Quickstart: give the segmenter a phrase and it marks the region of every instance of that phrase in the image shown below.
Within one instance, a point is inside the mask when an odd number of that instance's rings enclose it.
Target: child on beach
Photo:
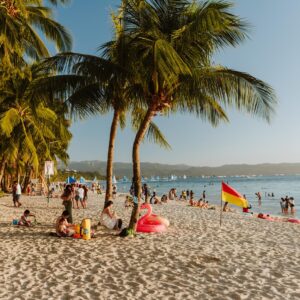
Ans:
[[[68,223],[67,218],[68,220],[69,214],[69,213],[66,209],[58,219],[57,218],[56,225],[56,234],[60,237],[71,237],[75,233],[74,226],[73,224]]]
[[[133,199],[131,196],[127,195],[126,196],[125,202],[124,205],[125,203],[125,208],[133,207],[134,206]]]
[[[32,226],[32,224],[30,220],[27,219],[30,217],[35,217],[35,215],[30,213],[30,211],[29,210],[25,210],[18,223],[18,225],[23,226],[28,226],[26,227]]]

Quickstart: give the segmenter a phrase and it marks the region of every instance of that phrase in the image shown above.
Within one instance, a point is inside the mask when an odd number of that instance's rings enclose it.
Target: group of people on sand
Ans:
[[[73,224],[73,220],[71,212],[72,205],[69,199],[68,207],[64,204],[66,208],[56,222],[56,234],[60,237],[72,237],[75,233],[75,225]],[[100,215],[99,225],[102,225],[107,228],[113,230],[121,230],[123,222],[113,210],[113,201],[109,200],[105,204],[103,209]],[[69,192],[70,188],[66,187],[68,194]]]
[[[280,201],[281,211],[282,209],[282,214],[288,214],[290,210],[291,215],[295,213],[295,204],[294,199],[295,198],[286,196],[285,198],[282,197]]]
[[[60,237],[72,237],[75,233],[75,224],[73,224],[72,208],[79,207],[79,203],[81,204],[82,208],[86,208],[88,189],[85,185],[66,184],[64,190],[61,196],[63,207],[64,205],[64,210],[61,215],[57,218],[55,226],[56,235]],[[114,212],[113,207],[113,201],[107,201],[100,215],[100,221],[98,225],[102,225],[109,229],[114,230],[121,230],[123,222],[121,218]],[[35,223],[30,219],[34,218],[35,221],[35,214],[32,214],[27,208],[22,215],[19,220],[13,220],[16,221],[15,225],[30,227]],[[19,202],[21,193],[21,187],[18,182],[14,182],[13,187],[13,198],[14,206],[17,207],[21,206],[21,203]]]
[[[211,205],[210,207],[208,201],[206,201],[201,198],[197,201],[195,201],[191,198],[189,201],[189,205],[192,206],[203,208],[211,208]]]
[[[80,209],[79,204],[85,209],[87,207],[88,193],[88,188],[86,185],[78,184],[72,184],[70,185],[66,185],[64,191],[63,195],[60,197],[65,201],[71,200],[72,206],[74,208]]]

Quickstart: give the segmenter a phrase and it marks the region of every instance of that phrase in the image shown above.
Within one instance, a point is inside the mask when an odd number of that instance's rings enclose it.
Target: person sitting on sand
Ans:
[[[28,227],[32,226],[32,224],[30,220],[27,218],[31,217],[35,217],[35,215],[30,213],[30,211],[29,210],[25,210],[18,223],[18,225],[22,226],[26,226]]]
[[[108,228],[109,229],[120,230],[122,227],[122,219],[118,218],[118,217],[115,212],[114,213],[112,209],[113,207],[113,201],[107,201],[107,203],[105,205],[100,217],[100,224]]]
[[[228,212],[229,211],[228,202],[225,202],[223,208],[223,212]]]
[[[243,207],[242,210],[243,213],[250,213],[249,210],[253,208],[252,207],[251,205],[246,206],[248,207]]]
[[[191,197],[189,201],[189,205],[192,206],[197,206],[196,200],[195,202],[192,197]]]
[[[162,204],[158,197],[157,198],[156,192],[153,192],[153,193],[150,199],[150,204]]]
[[[69,212],[66,209],[58,219],[57,218],[56,225],[56,234],[60,237],[71,237],[75,233],[74,226],[73,224],[68,223]]]
[[[208,200],[204,201],[206,200],[204,200],[203,208],[209,208]]]
[[[134,206],[133,199],[131,196],[127,195],[126,194],[125,204],[125,208],[133,207]]]
[[[198,201],[197,206],[201,208],[202,208],[204,203],[203,202],[202,198],[201,197]]]
[[[169,199],[171,200],[175,200],[174,191],[173,187],[172,189],[170,189],[168,196]]]
[[[165,195],[162,195],[161,200],[162,203],[167,203],[168,202],[168,198],[167,195],[163,194]]]

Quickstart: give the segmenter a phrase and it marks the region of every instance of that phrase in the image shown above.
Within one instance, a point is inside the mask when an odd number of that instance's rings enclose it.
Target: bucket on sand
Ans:
[[[83,219],[81,225],[82,230],[81,231],[82,238],[85,240],[87,240],[91,239],[91,220],[89,219]]]
[[[18,219],[13,219],[12,224],[14,225],[18,225]]]

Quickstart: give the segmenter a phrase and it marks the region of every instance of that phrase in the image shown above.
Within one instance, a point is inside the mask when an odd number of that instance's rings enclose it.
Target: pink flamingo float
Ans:
[[[152,208],[150,204],[146,203],[142,204],[141,209],[146,209],[148,210],[146,214],[139,219],[137,223],[137,232],[143,232],[147,233],[154,232],[162,232],[166,231],[168,226],[169,226],[169,220],[167,220],[167,219],[154,214],[152,214]]]

